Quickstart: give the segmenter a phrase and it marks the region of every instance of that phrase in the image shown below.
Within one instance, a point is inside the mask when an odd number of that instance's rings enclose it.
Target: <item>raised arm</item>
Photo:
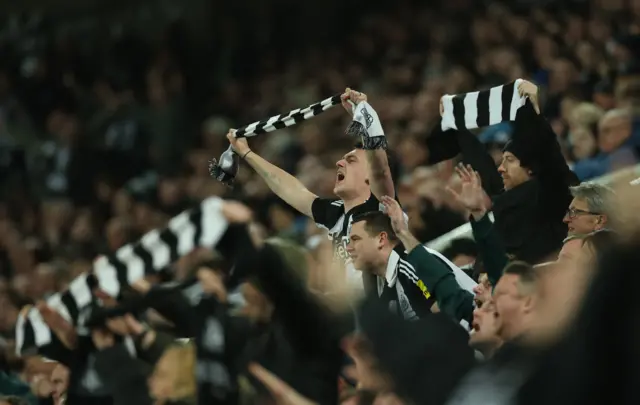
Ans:
[[[361,129],[362,145],[366,152],[366,156],[368,165],[370,188],[375,197],[379,199],[383,196],[387,195],[394,196],[395,192],[394,184],[386,151],[386,139],[380,122],[376,112],[367,102],[367,98],[366,94],[347,88],[341,97],[343,107],[354,117],[354,123],[362,122]],[[359,104],[367,103],[363,105]]]
[[[245,138],[235,138],[231,130],[227,135],[234,151],[254,169],[267,184],[268,186],[276,195],[298,211],[308,217],[313,218],[312,209],[312,205],[317,196],[311,192],[299,181],[295,177],[264,159],[250,149]]]
[[[569,187],[577,184],[577,178],[568,166],[562,152],[555,133],[545,118],[539,113],[540,109],[538,99],[538,87],[531,82],[523,81],[518,89],[519,93],[527,99],[526,103],[518,110],[514,124],[514,129],[512,137],[513,141],[529,145],[534,151],[538,165],[535,175],[540,184],[541,190],[539,201],[541,208],[549,218],[555,221],[561,221],[572,198],[570,193]]]
[[[459,192],[448,187],[448,190],[461,207],[465,208],[470,219],[473,235],[478,247],[479,254],[483,261],[486,272],[492,285],[496,285],[508,260],[506,251],[488,216],[488,208],[491,202],[482,187],[480,175],[470,166],[459,165],[456,169],[458,175],[462,182],[462,186]]]
[[[369,168],[369,176],[371,192],[379,199],[385,195],[395,195],[395,189],[386,151],[382,149],[375,150],[365,150]]]
[[[473,295],[459,285],[454,273],[423,246],[418,241],[410,232],[404,220],[399,203],[385,195],[382,200],[395,232],[408,253],[407,260],[413,265],[418,277],[418,287],[422,282],[424,287],[434,295],[441,311],[459,321],[465,320],[469,325],[472,321],[474,306]]]

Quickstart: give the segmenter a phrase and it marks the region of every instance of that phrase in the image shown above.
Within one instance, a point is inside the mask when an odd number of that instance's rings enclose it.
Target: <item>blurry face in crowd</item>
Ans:
[[[537,302],[531,330],[539,342],[551,342],[558,338],[566,331],[578,310],[593,274],[589,266],[585,266],[583,259],[585,255],[581,253],[579,259],[574,261],[562,261],[541,265],[536,268],[539,272],[538,291],[539,300]]]
[[[500,319],[496,311],[496,307],[494,301],[490,299],[490,300],[484,303],[481,307],[474,310],[472,328],[473,326],[473,331],[470,337],[469,343],[472,348],[482,351],[488,348],[496,348],[502,340],[497,336],[500,328]]]
[[[153,372],[148,381],[149,392],[151,397],[157,400],[162,400],[188,398],[195,394],[195,355],[193,347],[187,346],[182,347],[171,347],[165,351],[156,364]]]
[[[419,142],[417,138],[411,137],[407,137],[402,140],[397,150],[398,156],[403,163],[408,172],[424,163],[427,158],[427,152],[423,145]]]
[[[565,59],[558,59],[551,65],[551,73],[549,79],[549,88],[551,93],[558,93],[567,90],[572,83],[576,80],[575,68],[569,60]]]
[[[115,251],[129,241],[130,224],[124,218],[116,217],[108,222],[105,232],[108,245],[111,251]]]
[[[241,285],[241,292],[245,302],[245,306],[242,308],[241,313],[248,318],[257,322],[267,322],[271,319],[271,315],[273,311],[273,306],[265,296],[251,283],[246,282]]]
[[[351,258],[356,269],[371,271],[380,264],[386,262],[387,257],[383,256],[382,249],[389,244],[387,234],[383,232],[373,235],[369,234],[366,229],[366,221],[360,221],[353,224],[350,233],[350,239],[347,245],[347,251]]]
[[[585,128],[578,128],[571,131],[570,137],[570,141],[573,154],[576,160],[580,160],[592,157],[596,150],[596,142],[595,138],[589,129]]]
[[[582,239],[571,239],[563,244],[563,246],[558,256],[558,261],[572,263],[579,260],[582,253]]]
[[[608,92],[597,92],[593,94],[593,102],[600,107],[605,110],[609,110],[615,107],[616,103],[616,100],[614,96]]]
[[[345,339],[345,347],[348,354],[353,360],[355,365],[358,383],[358,389],[362,390],[381,391],[390,391],[391,384],[387,377],[382,371],[378,365],[377,360],[369,351],[363,338],[359,336],[353,336]]]
[[[368,183],[368,170],[366,158],[364,150],[356,149],[346,154],[340,161],[336,162],[337,169],[334,190],[334,194],[345,200],[358,198],[362,197],[365,201],[370,195],[370,189]]]
[[[524,320],[530,313],[532,300],[531,293],[520,281],[520,276],[512,274],[504,274],[500,279],[494,290],[493,298],[499,319],[498,336],[504,340],[509,340],[518,336],[524,332],[523,327]]]
[[[4,293],[0,293],[0,308],[3,308],[0,312],[0,331],[10,331],[14,326],[17,320],[20,309],[14,306],[10,299]]]
[[[568,226],[568,231],[569,235],[576,235],[587,234],[596,230],[603,228],[606,222],[604,216],[597,213],[590,212],[587,202],[581,199],[574,198],[571,203],[567,212],[563,220]]]
[[[179,178],[166,178],[161,180],[159,185],[158,194],[160,201],[163,205],[169,207],[173,206],[177,204],[181,201],[183,192],[182,185]]]
[[[52,395],[54,400],[54,404],[58,405],[65,398],[69,382],[69,371],[64,365],[58,364],[54,369],[51,375],[51,381],[53,388]]]
[[[503,152],[502,161],[497,171],[501,174],[503,181],[504,189],[509,190],[531,179],[530,171],[520,166],[520,160],[510,152]]]
[[[269,208],[268,212],[270,221],[272,226],[275,231],[279,232],[288,230],[292,225],[295,220],[295,218],[292,213],[283,208],[276,204],[272,204]]]
[[[599,150],[606,153],[612,152],[618,148],[628,139],[631,134],[631,120],[626,116],[607,114],[600,120],[599,126],[598,143]]]
[[[451,260],[456,266],[461,267],[472,265],[475,261],[476,259],[475,257],[463,254],[458,254],[460,255],[457,255]]]

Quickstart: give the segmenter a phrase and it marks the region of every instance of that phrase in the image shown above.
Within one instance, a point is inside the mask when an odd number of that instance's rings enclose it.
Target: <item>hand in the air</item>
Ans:
[[[349,88],[346,88],[344,93],[341,96],[341,101],[342,105],[349,114],[353,115],[354,105],[358,104],[363,101],[367,101],[367,97],[366,94],[353,90]]]
[[[68,321],[59,313],[42,301],[37,304],[36,307],[40,313],[44,321],[47,325],[68,349],[75,349],[77,342],[77,334],[72,324]]]
[[[540,113],[539,107],[538,94],[538,87],[533,83],[529,81],[523,80],[518,86],[518,92],[520,96],[524,97],[528,97],[531,101],[535,109],[538,114]]]
[[[246,139],[247,138],[236,138],[234,135],[235,129],[230,129],[226,136],[230,143],[232,148],[239,156],[243,157],[251,150]]]
[[[222,278],[219,273],[212,269],[207,267],[200,267],[197,272],[197,277],[201,284],[203,289],[205,293],[211,294],[216,297],[219,302],[223,303],[227,302],[227,291],[225,287],[224,282]]]
[[[456,167],[456,171],[462,182],[460,193],[447,186],[447,190],[461,206],[470,211],[472,215],[478,219],[482,217],[486,213],[488,197],[482,187],[480,175],[469,165],[465,166],[460,164]]]
[[[526,96],[530,97],[537,96],[538,92],[538,88],[536,85],[529,81],[523,80],[518,86],[518,92],[520,96]]]
[[[405,219],[404,214],[398,202],[394,199],[388,196],[383,196],[381,199],[382,205],[383,203],[385,209],[385,213],[389,216],[393,230],[398,234],[408,231],[408,225]]]

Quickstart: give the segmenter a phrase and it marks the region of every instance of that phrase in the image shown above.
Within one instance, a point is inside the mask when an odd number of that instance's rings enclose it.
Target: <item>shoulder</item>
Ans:
[[[416,282],[419,278],[417,274],[416,270],[414,266],[408,258],[408,256],[404,250],[402,253],[398,252],[400,257],[398,261],[398,273],[402,274],[411,280],[411,281]]]
[[[312,204],[312,213],[314,222],[320,226],[328,229],[332,228],[344,213],[344,201],[337,199],[330,199],[317,197]]]

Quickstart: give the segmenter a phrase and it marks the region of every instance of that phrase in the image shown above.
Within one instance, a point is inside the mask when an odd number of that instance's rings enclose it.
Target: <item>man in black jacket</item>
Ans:
[[[577,179],[564,160],[554,132],[546,120],[539,114],[538,89],[535,84],[522,80],[480,92],[443,97],[441,112],[442,122],[431,135],[427,142],[430,152],[431,163],[453,158],[460,152],[464,162],[478,171],[482,179],[482,186],[491,197],[496,229],[508,253],[520,260],[535,263],[547,261],[560,249],[567,234],[567,225],[562,222],[572,198],[569,187],[578,183]],[[497,171],[493,160],[478,139],[468,130],[501,121],[513,121],[514,129],[513,137],[504,149],[501,163]],[[475,99],[474,103],[468,103],[466,99]],[[469,115],[477,118],[467,120]]]

